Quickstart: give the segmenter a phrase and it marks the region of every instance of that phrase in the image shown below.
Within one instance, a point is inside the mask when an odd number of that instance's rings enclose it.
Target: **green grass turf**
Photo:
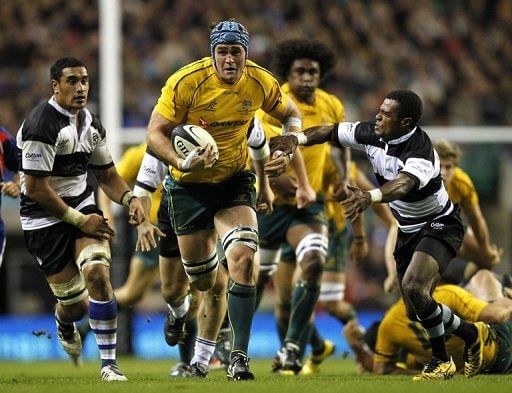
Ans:
[[[121,358],[119,362],[120,367],[130,380],[126,383],[106,383],[99,380],[99,363],[87,362],[78,369],[68,362],[36,362],[32,363],[14,362],[0,362],[0,392],[69,393],[95,392],[100,393],[120,392],[125,393],[177,392],[226,393],[266,392],[291,393],[329,393],[340,392],[375,393],[386,392],[437,393],[441,392],[458,393],[479,393],[510,392],[512,388],[512,376],[501,376],[481,375],[469,380],[459,374],[450,381],[412,382],[410,376],[376,376],[356,374],[353,361],[349,359],[330,359],[322,365],[321,373],[313,376],[284,377],[270,372],[271,360],[256,359],[250,362],[257,380],[249,382],[235,382],[227,381],[225,371],[217,370],[211,371],[209,379],[205,380],[175,379],[168,376],[168,372],[174,361],[161,361]]]

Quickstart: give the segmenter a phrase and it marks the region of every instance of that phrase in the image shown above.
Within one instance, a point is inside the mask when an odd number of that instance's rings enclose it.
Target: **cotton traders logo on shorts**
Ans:
[[[25,158],[29,161],[36,161],[42,158],[42,154],[40,153],[36,153],[26,152],[25,154]]]
[[[444,224],[442,223],[436,222],[432,222],[430,225],[432,229],[436,230],[440,230],[444,229]]]

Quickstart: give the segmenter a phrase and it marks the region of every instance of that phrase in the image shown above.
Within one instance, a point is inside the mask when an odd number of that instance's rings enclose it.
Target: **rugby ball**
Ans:
[[[191,151],[192,151],[197,147],[205,148],[207,144],[211,144],[214,150],[215,158],[218,159],[218,148],[216,142],[208,131],[196,125],[182,124],[175,127],[171,133],[171,142],[174,149],[178,156],[185,159]]]

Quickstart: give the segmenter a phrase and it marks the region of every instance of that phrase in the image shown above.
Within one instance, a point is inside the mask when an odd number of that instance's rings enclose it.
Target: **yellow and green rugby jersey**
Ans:
[[[117,170],[120,176],[128,182],[132,188],[135,183],[139,169],[141,165],[147,147],[146,143],[142,143],[142,144],[128,148],[124,153],[116,167]],[[161,184],[153,194],[152,199],[152,204],[150,214],[150,219],[152,223],[156,225],[158,221],[157,214],[160,205],[162,189],[162,185]]]
[[[213,167],[194,173],[184,173],[170,166],[171,175],[178,181],[200,183],[216,183],[224,181],[244,169],[248,156],[247,134],[250,123],[256,111],[260,108],[267,112],[286,105],[287,96],[283,94],[277,81],[270,72],[249,60],[239,81],[233,85],[228,85],[221,82],[215,74],[213,61],[211,57],[201,59],[182,68],[170,76],[163,88],[155,109],[162,116],[172,122],[179,124],[195,124],[207,130],[215,140],[219,151],[219,159]]]
[[[479,198],[473,183],[470,177],[464,170],[459,167],[454,167],[453,174],[450,182],[445,184],[448,194],[452,202],[459,204],[464,208],[473,206],[478,204]]]
[[[311,105],[300,101],[291,91],[287,83],[282,86],[283,91],[291,97],[297,105],[302,114],[302,128],[305,129],[315,126],[332,124],[342,122],[345,116],[343,104],[338,98],[321,89],[316,89],[315,96],[315,102]],[[300,146],[310,184],[317,193],[321,193],[323,184],[323,175],[326,153],[328,150],[328,144],[321,144],[310,146]],[[277,120],[258,111],[257,116],[261,121],[266,133],[268,137],[279,135],[281,127]],[[288,199],[276,193],[275,204],[296,204],[295,199]],[[293,170],[289,167],[286,174],[293,174]],[[277,134],[279,128],[279,134]]]
[[[323,190],[326,197],[326,213],[328,220],[334,220],[337,233],[341,232],[346,226],[346,220],[344,214],[344,209],[340,202],[330,200],[330,196],[335,192],[336,188],[339,183],[340,179],[339,173],[329,153],[328,152],[326,159],[324,170],[324,181]],[[349,167],[349,180],[351,184],[355,183],[357,176],[357,167],[355,162],[351,160]]]
[[[379,327],[375,350],[374,362],[386,362],[397,358],[400,348],[404,348],[408,353],[412,354],[417,361],[424,363],[431,358],[430,344],[424,328],[417,322],[413,322],[407,317],[405,306],[402,300],[398,300],[387,312]],[[489,304],[478,299],[462,288],[455,285],[441,285],[434,290],[433,298],[439,303],[445,304],[462,319],[469,321],[477,321],[482,310]],[[448,352],[453,358],[458,369],[464,367],[463,355],[464,347],[464,341],[452,335],[447,339],[446,344]],[[486,359],[493,359],[496,353],[485,353]],[[496,347],[490,349],[495,351]]]

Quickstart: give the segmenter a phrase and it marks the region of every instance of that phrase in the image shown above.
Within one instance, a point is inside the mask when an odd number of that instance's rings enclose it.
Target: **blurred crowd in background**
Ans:
[[[248,28],[250,35],[249,58],[272,71],[271,60],[275,43],[286,38],[317,38],[329,44],[337,53],[337,64],[333,73],[324,80],[323,87],[340,98],[344,103],[348,120],[372,119],[383,97],[388,91],[400,88],[412,89],[424,99],[423,125],[504,125],[512,122],[512,0],[439,0],[421,1],[399,0],[388,1],[372,0],[215,0],[121,0],[122,16],[123,126],[145,127],[151,111],[167,77],[180,67],[196,59],[210,55],[208,28],[212,22],[234,17]],[[99,82],[99,0],[2,0],[0,6],[0,123],[15,133],[29,110],[50,96],[49,67],[58,57],[75,56],[87,64],[91,80],[89,108],[98,113]],[[372,246],[368,262],[359,267],[348,266],[348,294],[362,305],[376,306],[376,299],[385,304],[381,286],[385,273],[382,257],[386,232],[370,214],[368,221]],[[490,147],[489,158],[497,159],[494,149]],[[484,178],[493,180],[491,173]]]
[[[326,79],[325,86],[344,101],[349,119],[371,118],[386,91],[399,87],[414,89],[425,101],[424,125],[502,125],[512,123],[512,2],[508,0],[435,0],[415,2],[407,0],[382,1],[378,0],[247,0],[235,2],[228,0],[207,1],[203,0],[121,0],[123,23],[123,109],[125,126],[144,126],[165,79],[178,68],[197,58],[209,55],[208,27],[212,22],[234,16],[247,27],[251,35],[249,57],[265,67],[272,69],[270,61],[274,45],[278,40],[295,37],[309,37],[323,40],[334,48],[338,56],[335,72]],[[91,104],[97,103],[99,78],[98,69],[99,19],[98,0],[2,0],[0,8],[0,108],[0,122],[15,132],[27,110],[50,95],[48,69],[54,60],[65,55],[75,55],[88,65],[93,84]]]

